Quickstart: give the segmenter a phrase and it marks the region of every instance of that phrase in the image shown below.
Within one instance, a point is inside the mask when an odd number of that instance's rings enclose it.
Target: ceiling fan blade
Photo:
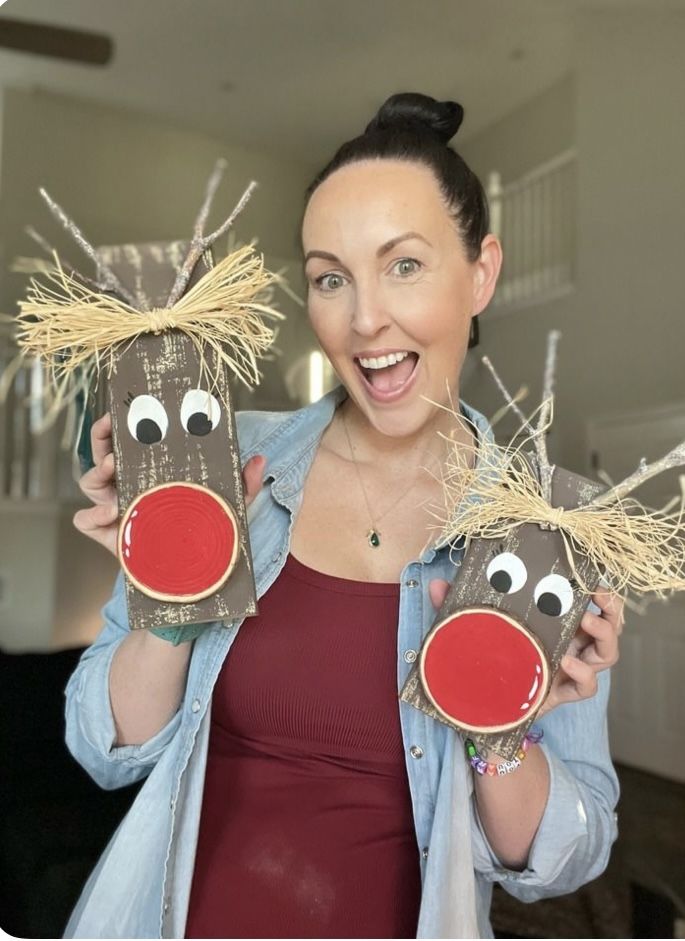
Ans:
[[[112,40],[106,35],[3,17],[0,17],[0,47],[78,62],[103,66],[109,62],[113,54],[114,46]]]

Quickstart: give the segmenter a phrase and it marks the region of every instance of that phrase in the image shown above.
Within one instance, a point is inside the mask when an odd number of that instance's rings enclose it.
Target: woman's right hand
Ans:
[[[106,547],[112,554],[117,555],[118,516],[118,502],[115,484],[115,469],[111,433],[111,416],[109,412],[93,423],[91,430],[91,443],[94,466],[80,477],[79,486],[84,495],[95,505],[91,507],[78,510],[73,517],[73,524],[78,530]]]
[[[115,468],[111,432],[111,416],[109,412],[95,422],[91,429],[91,439],[94,467],[82,475],[79,484],[81,491],[95,505],[77,511],[73,518],[73,524],[81,532],[107,548],[113,555],[117,556],[118,518],[118,502],[115,480]],[[246,506],[250,505],[261,488],[265,461],[264,456],[256,455],[243,467],[243,479]]]

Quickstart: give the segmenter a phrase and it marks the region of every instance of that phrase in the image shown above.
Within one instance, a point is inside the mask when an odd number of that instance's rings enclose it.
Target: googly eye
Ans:
[[[133,437],[141,443],[146,444],[155,444],[162,440],[166,435],[168,428],[168,416],[162,403],[154,396],[147,394],[142,394],[133,398],[128,411],[127,420],[128,429]]]
[[[538,608],[542,613],[552,617],[561,617],[568,613],[572,606],[574,598],[573,589],[568,579],[558,574],[550,574],[541,579],[534,588],[534,599]]]
[[[514,554],[509,552],[503,552],[496,555],[487,566],[486,575],[489,583],[496,591],[506,594],[511,594],[520,590],[524,585],[527,579],[527,569],[522,560]]]
[[[212,431],[218,424],[221,414],[221,407],[215,396],[205,390],[199,389],[192,389],[184,395],[181,408],[181,421],[185,430],[192,435],[203,436]]]

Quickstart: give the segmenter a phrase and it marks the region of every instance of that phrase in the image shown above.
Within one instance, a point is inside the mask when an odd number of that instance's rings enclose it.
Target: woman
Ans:
[[[462,108],[418,95],[399,95],[387,100],[364,134],[343,146],[309,189],[302,231],[311,324],[343,384],[319,403],[291,414],[243,413],[238,421],[260,613],[240,626],[128,632],[121,575],[105,611],[105,629],[83,658],[67,691],[68,740],[73,753],[105,788],[149,777],[90,880],[67,930],[76,936],[364,937],[489,937],[490,882],[498,881],[523,901],[568,892],[602,872],[615,834],[616,779],[609,760],[605,720],[608,668],[615,662],[621,615],[618,600],[597,597],[602,616],[588,614],[543,706],[545,742],[532,748],[516,773],[491,777],[471,774],[459,735],[396,699],[454,569],[449,546],[430,545],[430,506],[442,498],[434,474],[443,458],[441,430],[467,449],[489,430],[484,418],[463,404],[461,425],[435,404],[458,399],[459,376],[471,324],[493,295],[501,260],[500,244],[489,232],[483,187],[447,143],[460,125]],[[96,467],[82,478],[82,488],[96,505],[75,515],[76,526],[114,551],[117,514],[108,416],[92,429]]]

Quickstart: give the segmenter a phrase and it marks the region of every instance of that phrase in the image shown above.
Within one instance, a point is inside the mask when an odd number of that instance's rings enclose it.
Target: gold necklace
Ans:
[[[412,482],[411,486],[401,493],[399,497],[378,517],[374,517],[363,482],[360,468],[355,455],[346,420],[344,411],[341,410],[342,423],[347,440],[351,456],[357,475],[360,487],[371,523],[371,527],[366,534],[366,538],[370,547],[375,548],[379,548],[381,544],[381,533],[378,527],[378,523],[405,497],[414,487],[418,481],[418,477]]]

